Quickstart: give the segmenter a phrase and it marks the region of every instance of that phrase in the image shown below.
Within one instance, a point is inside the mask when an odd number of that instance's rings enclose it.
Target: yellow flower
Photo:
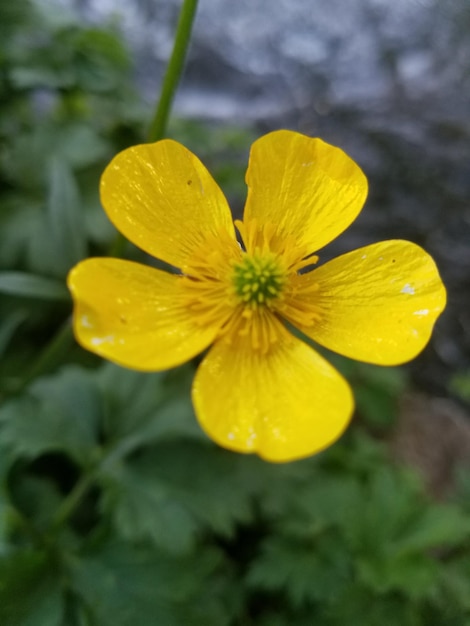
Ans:
[[[315,253],[345,230],[359,214],[367,194],[367,181],[361,169],[340,149],[294,132],[283,130],[262,136],[252,146],[246,180],[249,189],[242,222],[235,222],[243,244],[239,246],[226,198],[201,162],[187,149],[171,139],[132,147],[115,156],[101,178],[101,199],[109,218],[124,235],[146,252],[182,270],[177,275],[117,258],[92,258],[79,263],[69,274],[68,284],[75,300],[74,327],[80,345],[118,364],[144,371],[164,370],[187,361],[213,344],[196,372],[192,394],[195,411],[203,430],[220,445],[241,452],[255,452],[269,461],[286,461],[308,456],[330,445],[342,434],[352,416],[354,400],[348,383],[323,357],[289,331],[286,322],[322,346],[358,360],[391,366],[414,358],[428,342],[436,318],[445,306],[446,294],[434,262],[425,251],[413,243],[397,240],[379,242],[343,255],[312,270],[305,271],[319,260]]]

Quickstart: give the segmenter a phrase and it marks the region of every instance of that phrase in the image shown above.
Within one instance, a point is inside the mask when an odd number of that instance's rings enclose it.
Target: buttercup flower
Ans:
[[[345,380],[320,354],[289,331],[289,324],[322,346],[346,356],[381,365],[394,365],[413,359],[427,344],[435,321],[445,305],[446,293],[433,260],[420,246],[397,239],[369,245],[309,270],[319,259],[313,255],[347,228],[360,212],[367,194],[367,181],[361,169],[340,149],[294,132],[282,130],[263,136],[252,145],[246,179],[249,191],[242,221],[234,222],[243,244],[239,245],[226,198],[201,162],[187,149],[171,139],[133,147],[118,154],[107,167],[101,179],[101,198],[107,214],[116,227],[139,248],[181,270],[175,274],[125,260],[93,257],[76,265],[67,282],[75,300],[74,323],[75,335],[82,346],[118,364],[144,371],[161,370],[179,365],[211,346],[198,368],[192,390],[194,409],[204,431],[221,446],[241,452],[255,452],[270,461],[286,461],[308,456],[327,447],[341,435],[350,420],[354,404],[351,389]]]

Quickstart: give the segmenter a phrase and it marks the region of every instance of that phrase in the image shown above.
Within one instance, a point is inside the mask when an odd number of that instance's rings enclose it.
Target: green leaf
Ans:
[[[27,297],[51,300],[67,301],[71,299],[64,283],[48,278],[22,272],[7,271],[0,273],[0,292],[6,294]]]
[[[470,369],[462,370],[455,373],[450,377],[449,387],[452,393],[459,397],[463,402],[470,403]]]
[[[399,555],[391,554],[386,558],[379,554],[375,557],[368,555],[367,558],[358,558],[355,563],[358,579],[363,582],[365,587],[378,594],[397,591],[403,592],[409,598],[414,600],[430,598],[439,576],[438,565],[428,555],[416,554],[410,557],[403,557]]]
[[[17,267],[21,261],[28,246],[32,229],[36,220],[36,216],[40,208],[35,209],[30,206],[25,206],[25,202],[23,198],[2,197],[2,207],[0,213],[0,266],[5,269]]]
[[[247,579],[249,585],[258,589],[286,592],[293,606],[298,607],[309,601],[314,602],[319,601],[324,603],[333,602],[352,582],[352,560],[344,546],[336,535],[331,534],[322,536],[316,545],[309,543],[288,539],[274,535],[265,542],[261,553],[255,560],[250,569]]]
[[[159,547],[175,553],[184,553],[193,548],[198,526],[194,517],[180,499],[176,497],[171,487],[160,480],[157,472],[145,470],[139,463],[134,462],[112,467],[112,472],[104,476],[102,485],[104,489],[102,507],[112,518],[119,535],[126,539],[135,540],[149,540]]]
[[[344,532],[349,544],[350,548],[363,555],[367,554],[374,559],[378,552],[383,553],[390,551],[393,543],[403,532],[407,525],[419,512],[424,503],[423,495],[416,487],[415,481],[408,479],[408,474],[384,465],[376,469],[375,474],[362,486],[356,502],[356,510],[352,520],[345,517],[343,521]]]
[[[104,430],[110,441],[120,441],[129,450],[144,445],[149,445],[162,439],[176,438],[180,436],[206,440],[196,421],[190,399],[190,388],[193,372],[189,366],[184,366],[169,372],[151,374],[132,371],[106,362],[98,373],[98,381],[104,397]]]
[[[50,163],[49,193],[48,202],[48,213],[50,232],[56,248],[60,251],[61,269],[66,270],[85,257],[87,253],[87,244],[85,230],[84,214],[80,204],[78,189],[71,170],[65,160],[53,157]]]
[[[5,626],[62,626],[63,606],[63,599],[56,572],[43,553],[31,550],[26,550],[19,552],[14,552],[0,560],[0,625]]]
[[[104,498],[103,505],[110,513],[119,534],[124,537],[136,539],[149,539],[160,547],[173,552],[183,552],[192,546],[196,533],[201,534],[209,529],[227,537],[233,533],[238,524],[249,522],[253,515],[253,504],[258,488],[254,475],[259,461],[228,453],[209,444],[200,444],[190,441],[175,442],[163,442],[147,449],[123,464],[109,465],[103,475]]]
[[[26,473],[23,474],[19,473],[10,480],[9,489],[10,493],[9,495],[14,506],[22,512],[29,520],[33,520],[35,527],[42,529],[46,529],[51,521],[52,517],[57,510],[62,500],[62,495],[59,491],[58,486],[54,484],[51,480],[38,476],[30,475]]]
[[[363,588],[354,581],[343,593],[337,597],[335,602],[322,609],[327,619],[325,623],[329,626],[343,626],[348,624],[366,626],[422,626],[423,622],[419,618],[420,607],[408,601],[408,599],[398,595],[376,595]]]
[[[93,375],[76,366],[71,366],[65,368],[56,375],[38,380],[33,384],[27,393],[4,404],[0,409],[0,432],[4,446],[13,450],[16,455],[32,459],[46,452],[63,451],[68,453],[80,464],[86,463],[92,456],[97,446],[98,427],[101,408],[99,393],[94,383]]]
[[[174,558],[145,546],[138,548],[129,544],[109,543],[93,553],[74,562],[71,571],[71,583],[76,593],[87,603],[93,626],[148,626],[160,624],[166,626],[227,626],[234,622],[226,604],[225,574],[220,554],[211,548],[184,558]]]
[[[3,485],[0,483],[0,555],[5,554],[10,549],[9,542],[9,535],[11,516],[11,506],[8,501],[6,491]],[[1,580],[0,582],[0,589],[1,587]]]
[[[28,266],[35,269],[37,271],[50,276],[56,276],[65,287],[65,269],[64,260],[61,254],[61,250],[51,238],[51,233],[48,216],[43,209],[40,214],[34,217],[34,224],[31,228],[30,233],[34,230],[34,234],[27,243],[26,257]]]
[[[470,559],[468,554],[468,550],[462,550],[462,552],[456,559],[451,562],[447,563],[445,567],[440,568],[440,581],[441,585],[439,602],[445,607],[452,606],[453,608],[465,613],[470,619]]]
[[[63,82],[57,74],[52,68],[42,67],[23,67],[19,66],[12,69],[9,77],[16,88],[21,89],[48,88],[53,89],[63,86]]]
[[[65,125],[57,130],[57,142],[55,150],[61,159],[65,159],[73,168],[84,168],[103,161],[109,158],[112,149],[105,140],[88,124],[70,121]],[[96,191],[100,185],[96,174],[95,179]]]
[[[2,319],[0,326],[0,357],[4,354],[13,336],[18,328],[27,317],[26,311],[22,310],[15,310]]]
[[[394,422],[396,416],[398,401],[398,397],[389,394],[386,390],[367,384],[364,385],[358,385],[354,388],[357,407],[360,414],[372,428],[378,428],[382,429],[389,428]]]
[[[77,81],[84,90],[99,93],[119,89],[119,84],[128,65],[128,56],[116,36],[99,30],[89,30],[81,33],[77,43],[83,52],[77,59],[75,67]]]
[[[357,404],[358,411],[371,427],[384,429],[391,426],[394,422],[397,412],[399,399],[406,388],[407,382],[406,372],[403,368],[391,367],[384,368],[363,363],[354,363],[352,376]]]
[[[423,510],[421,515],[414,520],[394,544],[394,550],[399,554],[404,556],[432,549],[459,545],[463,540],[470,537],[470,519],[456,507],[449,505],[430,504]]]

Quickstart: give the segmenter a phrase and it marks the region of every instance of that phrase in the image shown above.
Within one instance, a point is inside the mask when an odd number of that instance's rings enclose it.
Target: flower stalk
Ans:
[[[197,7],[198,0],[184,0],[178,21],[172,53],[170,57],[163,81],[160,97],[153,117],[148,135],[148,142],[154,142],[160,140],[165,136],[169,117],[176,90],[179,83],[184,66],[191,36],[192,28]]]

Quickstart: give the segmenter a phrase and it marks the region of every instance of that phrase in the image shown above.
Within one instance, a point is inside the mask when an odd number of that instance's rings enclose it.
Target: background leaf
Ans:
[[[49,562],[46,555],[37,551],[30,550],[28,551],[16,552],[0,560],[0,623],[4,626],[61,626],[63,613],[63,599],[55,570]]]
[[[22,272],[8,271],[0,272],[0,292],[11,295],[50,300],[69,301],[70,297],[68,292],[64,283],[48,278]]]
[[[79,192],[72,173],[65,160],[53,156],[50,161],[50,175],[48,205],[48,213],[50,233],[55,246],[59,252],[58,256],[62,268],[64,272],[86,256],[87,248],[84,214],[80,204]]]
[[[56,451],[64,451],[82,465],[91,458],[97,445],[97,440],[101,407],[98,390],[91,375],[80,368],[70,366],[57,375],[36,381],[27,393],[4,404],[0,409],[0,433],[4,447],[11,448],[17,456],[33,459],[47,452]]]
[[[161,624],[167,626],[229,626],[232,617],[224,601],[223,570],[219,570],[222,561],[216,551],[210,550],[197,556],[180,559],[171,558],[162,553],[144,548],[136,548],[123,544],[109,544],[89,555],[75,561],[72,568],[72,586],[89,606],[93,626],[134,626],[137,618],[141,625]]]

